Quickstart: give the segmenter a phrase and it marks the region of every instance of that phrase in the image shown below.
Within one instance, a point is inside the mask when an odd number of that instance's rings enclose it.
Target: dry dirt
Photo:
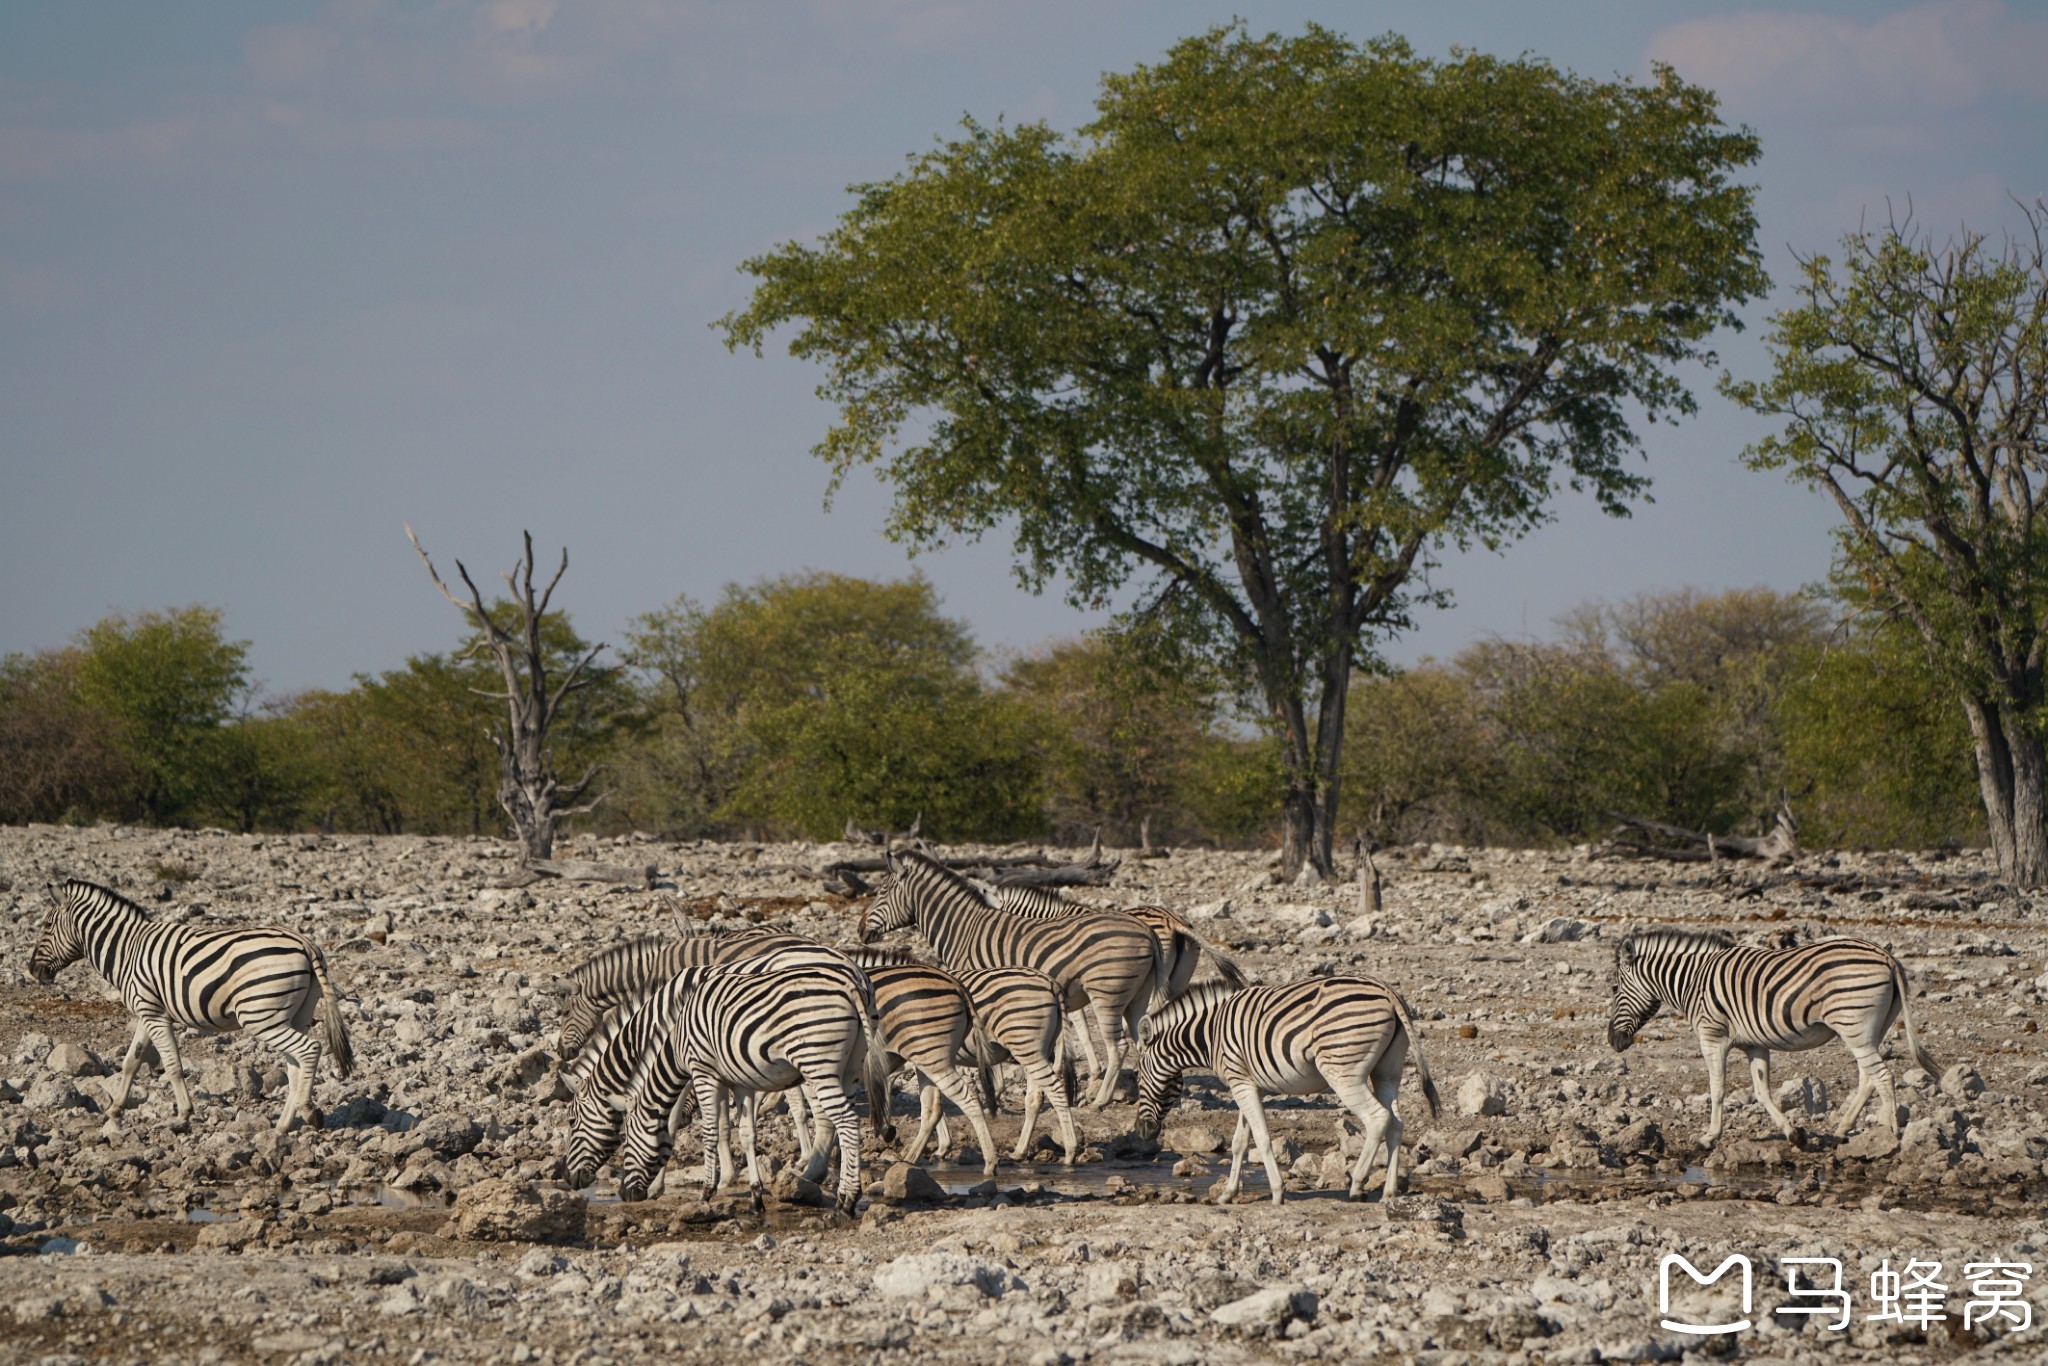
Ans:
[[[1004,1163],[992,1193],[957,1155],[929,1169],[952,1193],[935,1206],[872,1202],[850,1223],[799,1203],[699,1202],[691,1153],[660,1200],[622,1207],[604,1179],[585,1201],[555,1180],[567,1113],[550,1054],[561,970],[621,937],[667,925],[657,897],[583,883],[496,890],[512,861],[496,841],[28,828],[0,838],[0,1361],[845,1360],[903,1353],[943,1360],[1660,1360],[1695,1353],[1765,1359],[1941,1360],[1984,1352],[2038,1360],[2048,1339],[2033,1323],[2048,1131],[2048,1073],[2039,1046],[2048,904],[1995,887],[1977,855],[1810,857],[1788,873],[1437,847],[1390,851],[1384,914],[1364,921],[1348,888],[1268,887],[1259,855],[1194,851],[1124,864],[1107,895],[1175,904],[1265,981],[1343,969],[1381,975],[1409,998],[1446,1107],[1432,1120],[1411,1077],[1400,1102],[1408,1125],[1409,1192],[1386,1204],[1341,1199],[1343,1153],[1357,1142],[1325,1097],[1273,1105],[1291,1197],[1276,1208],[1256,1170],[1236,1206],[1206,1204],[1233,1114],[1213,1086],[1193,1085],[1156,1155],[1132,1142],[1133,1106],[1081,1113],[1089,1159],[1077,1169]],[[1912,974],[1916,1022],[1944,1075],[1901,1071],[1909,1124],[1895,1146],[1871,1112],[1847,1145],[1823,1136],[1853,1074],[1839,1045],[1775,1060],[1783,1101],[1817,1136],[1781,1141],[1736,1073],[1728,1134],[1704,1151],[1705,1074],[1686,1024],[1664,1016],[1625,1057],[1607,1049],[1603,1025],[1614,942],[1631,923],[1727,925],[1753,941],[1841,932],[1890,943]],[[128,1039],[123,1010],[85,964],[38,988],[24,971],[51,881],[66,875],[109,883],[166,918],[291,924],[323,943],[348,1004],[358,1073],[315,1086],[325,1125],[273,1139],[283,1068],[252,1040],[189,1037],[183,1050],[199,1108],[181,1124],[154,1069],[127,1113],[107,1114],[105,1085]],[[847,848],[635,843],[577,845],[571,856],[657,866],[664,886],[713,922],[764,918],[837,943],[851,939],[852,913],[811,872]],[[1672,1252],[1707,1272],[1737,1252],[1753,1264],[1751,1328],[1695,1337],[1660,1326],[1659,1265]],[[1788,1271],[1828,1280],[1800,1257],[1838,1258],[1853,1320],[1785,1315]],[[1690,1292],[1680,1270],[1671,1316],[1718,1324],[1742,1317],[1735,1275]],[[1895,1300],[1905,1318],[1882,1319],[1870,1278],[1914,1262],[1945,1297]],[[1995,1313],[1992,1261],[2026,1264],[2025,1307]],[[879,1183],[888,1160],[870,1150],[863,1179]],[[1015,1087],[996,1138],[1015,1138]]]

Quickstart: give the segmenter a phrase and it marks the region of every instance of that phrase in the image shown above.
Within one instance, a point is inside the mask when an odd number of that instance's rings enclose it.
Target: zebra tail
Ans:
[[[1401,1027],[1407,1033],[1409,1045],[1409,1057],[1417,1071],[1424,1095],[1433,1118],[1441,1114],[1440,1095],[1422,1052],[1419,1035],[1414,1027],[1407,1004],[1399,992],[1390,991]]]
[[[890,1121],[891,1098],[890,1079],[886,1057],[887,1052],[871,995],[863,993],[855,997],[860,1004],[864,1051],[863,1084],[867,1092],[869,1116],[879,1145],[886,1146],[894,1135]]]
[[[1220,951],[1208,942],[1197,939],[1203,951],[1207,953],[1223,980],[1234,988],[1241,989],[1250,985],[1250,979],[1234,959]]]
[[[1895,957],[1892,961],[1892,971],[1894,987],[1898,994],[1901,1014],[1904,1024],[1908,1046],[1914,1057],[1916,1064],[1931,1077],[1938,1079],[1941,1075],[1940,1068],[1918,1039],[1909,1005],[1909,987],[1902,966]]]
[[[985,1031],[977,1018],[972,1028],[973,1044],[976,1054],[977,1078],[980,1099],[985,1111],[991,1115],[997,1113],[998,1101],[990,1055],[993,1051]]]
[[[1164,955],[1157,938],[1148,931],[1145,935],[1151,946],[1151,989],[1147,1014],[1159,1010],[1169,1003],[1170,982]]]
[[[339,999],[328,976],[324,952],[308,938],[304,940],[322,998],[321,1009],[324,1043],[333,1062],[336,1076],[344,1081],[352,1075],[354,1062],[352,1048],[340,1009]]]
[[[1059,1078],[1066,1091],[1070,1105],[1078,1105],[1081,1100],[1074,1050],[1069,1043],[1065,1031],[1066,1012],[1063,1003],[1056,1002],[1054,1020],[1055,1049],[1058,1060]]]

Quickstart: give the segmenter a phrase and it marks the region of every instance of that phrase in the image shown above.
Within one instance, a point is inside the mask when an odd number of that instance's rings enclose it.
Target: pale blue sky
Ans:
[[[526,527],[547,559],[566,543],[572,563],[558,598],[587,636],[614,640],[629,617],[674,598],[801,567],[895,576],[910,565],[879,533],[886,492],[861,479],[824,512],[825,469],[808,453],[827,421],[808,366],[727,355],[707,324],[744,298],[741,258],[830,225],[851,182],[885,177],[962,117],[1084,121],[1101,72],[1155,59],[1175,39],[1242,12],[1261,30],[1315,20],[1358,36],[1399,30],[1422,50],[1534,51],[1589,76],[1642,75],[1655,57],[1723,93],[1726,116],[1761,133],[1761,232],[1775,272],[1909,195],[1923,224],[2007,224],[2006,194],[2048,194],[2048,6],[2028,0],[1755,7],[1675,3],[1248,4],[895,0],[664,4],[657,0],[343,0],[319,4],[16,3],[0,7],[0,652],[60,644],[108,610],[217,605],[272,690],[333,686],[454,641],[459,625],[405,545],[407,520],[449,574],[458,555],[480,576],[509,568]],[[1703,413],[1683,429],[1647,429],[1656,504],[1619,523],[1568,497],[1556,523],[1506,555],[1453,557],[1440,577],[1459,599],[1389,653],[1446,655],[1486,633],[1537,633],[1578,601],[1683,585],[1797,587],[1824,572],[1828,510],[1735,458],[1757,429],[1693,374]],[[1066,605],[1013,587],[1006,544],[991,542],[918,562],[984,643],[1024,648],[1086,624]],[[1722,349],[1738,371],[1760,366],[1755,327]]]

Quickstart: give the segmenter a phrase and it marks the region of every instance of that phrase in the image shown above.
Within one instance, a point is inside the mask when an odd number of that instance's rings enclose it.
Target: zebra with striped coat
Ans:
[[[835,1197],[840,1212],[851,1215],[860,1195],[858,1119],[845,1085],[866,1067],[872,1094],[883,1094],[878,1064],[884,1050],[868,996],[837,972],[814,967],[762,973],[715,969],[684,973],[659,1039],[641,1058],[631,1085],[631,1102],[620,1140],[620,1198],[641,1200],[666,1158],[669,1144],[668,1117],[686,1085],[694,1089],[705,1156],[705,1199],[715,1195],[732,1163],[722,1116],[728,1092],[747,1098],[802,1085],[819,1114],[830,1121],[837,1141],[840,1168]],[[757,1213],[766,1203],[751,1124],[742,1129],[751,1202]]]
[[[117,990],[137,1024],[110,1107],[124,1109],[147,1041],[153,1043],[174,1092],[178,1117],[189,1117],[193,1108],[178,1049],[175,1025],[218,1034],[241,1028],[284,1054],[290,1083],[276,1132],[288,1132],[308,1104],[324,1041],[338,1077],[345,1080],[353,1070],[352,1049],[321,950],[305,936],[280,928],[183,926],[155,921],[140,907],[100,885],[71,878],[51,890],[55,905],[28,960],[35,981],[48,986],[63,967],[85,958]]]
[[[566,1161],[571,1186],[587,1186],[617,1145],[641,1063],[664,1037],[681,994],[713,971],[754,974],[812,967],[835,975],[872,1010],[873,997],[865,977],[838,951],[792,934],[786,943],[722,963],[702,964],[638,985],[605,1014],[565,1071],[576,1094]],[[831,1134],[826,1117],[805,1104],[802,1087],[790,1089],[792,1114],[809,1179],[820,1179],[828,1163]],[[679,1088],[671,1124],[683,1122],[695,1093]],[[732,1178],[729,1151],[722,1169],[724,1183]],[[751,1128],[755,1118],[750,1110],[743,1120]]]
[[[1166,979],[1165,998],[1172,1001],[1187,991],[1204,951],[1210,956],[1221,979],[1235,988],[1251,984],[1237,962],[1197,935],[1188,919],[1167,907],[1152,905],[1104,907],[1075,900],[1056,890],[1025,885],[997,885],[990,898],[995,906],[1012,914],[1034,919],[1058,919],[1078,914],[1114,910],[1140,921],[1160,944]]]
[[[556,1044],[562,1057],[574,1057],[608,1010],[635,989],[648,982],[673,976],[686,968],[711,965],[812,942],[793,934],[750,927],[729,932],[640,937],[609,948],[574,968],[567,976],[572,989]]]
[[[1064,1045],[1065,1006],[1059,985],[1041,971],[1019,967],[959,970],[956,975],[972,1004],[977,1024],[970,1044],[983,1064],[990,1067],[1014,1061],[1026,1075],[1026,1096],[1022,1122],[1012,1158],[1021,1162],[1029,1152],[1042,1102],[1050,1102],[1067,1166],[1076,1164],[1079,1148],[1078,1131],[1070,1108],[1079,1095],[1072,1060]]]
[[[907,1063],[922,1075],[919,1127],[914,1142],[901,1153],[906,1161],[917,1163],[941,1120],[939,1096],[952,1100],[967,1119],[979,1142],[986,1176],[996,1173],[997,1152],[985,1109],[995,1104],[988,1060],[968,1046],[977,1022],[972,1003],[961,981],[947,970],[920,962],[897,950],[859,947],[846,955],[865,973],[874,991],[877,1020],[886,1053],[882,1065],[885,1077]],[[885,1081],[880,1095],[870,1095],[870,1106],[886,1141],[894,1138],[894,1125],[888,1118],[889,1092]]]
[[[1738,947],[1729,932],[1640,928],[1626,935],[1616,949],[1617,978],[1607,1035],[1616,1052],[1632,1047],[1642,1027],[1666,1005],[1693,1021],[1709,1075],[1710,1119],[1702,1141],[1711,1147],[1723,1132],[1726,1063],[1730,1049],[1740,1049],[1749,1060],[1754,1094],[1788,1139],[1796,1127],[1770,1097],[1770,1050],[1806,1051],[1839,1036],[1858,1064],[1859,1082],[1834,1133],[1845,1138],[1874,1090],[1890,1132],[1899,1133],[1896,1094],[1881,1052],[1884,1035],[1903,1017],[1907,1044],[1919,1067],[1934,1076],[1940,1069],[1919,1042],[1908,1003],[1909,990],[1902,965],[1887,949],[1845,936],[1794,947],[1766,949]]]
[[[1276,1205],[1284,1200],[1284,1183],[1270,1139],[1262,1102],[1264,1094],[1308,1094],[1329,1090],[1364,1126],[1363,1146],[1350,1177],[1349,1198],[1359,1200],[1374,1159],[1384,1144],[1387,1165],[1382,1198],[1397,1195],[1403,1125],[1395,1106],[1402,1070],[1411,1053],[1432,1115],[1440,1112],[1439,1094],[1421,1052],[1405,1002],[1391,987],[1365,976],[1336,976],[1234,990],[1222,983],[1199,983],[1148,1021],[1140,1054],[1138,1135],[1155,1140],[1188,1071],[1208,1071],[1228,1088],[1240,1111],[1232,1143],[1232,1167],[1217,1203],[1228,1204],[1238,1192],[1248,1137],[1257,1146]]]
[[[1059,984],[1069,1011],[1086,1005],[1096,1018],[1106,1064],[1092,1105],[1097,1109],[1108,1102],[1115,1089],[1126,1033],[1136,1031],[1155,993],[1163,989],[1166,977],[1157,942],[1144,926],[1120,913],[1091,912],[1052,920],[1031,920],[996,909],[960,875],[915,849],[889,853],[890,872],[862,913],[859,934],[864,944],[881,932],[915,925],[945,965],[956,970],[1022,966],[1044,972]]]

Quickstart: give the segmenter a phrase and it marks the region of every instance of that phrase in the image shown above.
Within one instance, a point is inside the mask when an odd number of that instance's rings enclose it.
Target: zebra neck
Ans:
[[[80,931],[88,959],[109,985],[120,986],[126,977],[126,969],[133,962],[137,945],[152,922],[146,917],[118,903],[110,902],[80,917]]]
[[[941,958],[950,963],[955,961],[965,949],[977,922],[976,909],[961,898],[944,894],[946,889],[927,887],[914,880],[905,884],[914,918],[920,930]]]
[[[1712,966],[1721,954],[1702,954],[1671,963],[1659,985],[1670,1008],[1690,1018],[1696,1018]]]

